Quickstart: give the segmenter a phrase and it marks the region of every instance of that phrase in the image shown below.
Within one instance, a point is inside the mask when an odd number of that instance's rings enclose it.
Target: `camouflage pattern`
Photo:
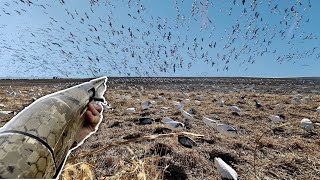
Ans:
[[[0,155],[0,159],[6,158],[6,161],[1,160],[0,167],[0,177],[5,178],[15,177],[16,178],[52,178],[58,169],[57,169],[64,161],[70,149],[74,142],[75,136],[84,123],[84,114],[86,111],[87,105],[93,96],[97,98],[102,98],[106,88],[106,77],[102,77],[70,88],[56,93],[45,96],[36,101],[22,111],[5,125],[0,131]],[[37,155],[30,155],[37,152]],[[35,167],[33,162],[37,162]]]
[[[0,135],[0,160],[0,178],[21,178],[25,177],[40,178],[51,178],[54,176],[56,169],[53,157],[48,149],[43,145],[36,140],[32,138],[20,134],[10,133],[4,133]]]

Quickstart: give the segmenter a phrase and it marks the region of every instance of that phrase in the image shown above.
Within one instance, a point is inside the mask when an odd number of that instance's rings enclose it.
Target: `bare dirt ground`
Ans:
[[[320,179],[320,127],[315,125],[320,121],[316,109],[320,104],[320,78],[288,79],[231,78],[109,78],[108,87],[105,97],[112,106],[114,110],[104,112],[104,118],[97,132],[88,139],[79,148],[72,152],[67,166],[69,170],[75,167],[79,170],[68,174],[75,179],[84,176],[83,173],[93,173],[94,179],[157,179],[219,179],[213,160],[218,156],[236,170],[240,179]],[[55,79],[53,80],[0,80],[0,91],[1,103],[5,106],[0,109],[18,112],[31,103],[33,98],[37,98],[89,80],[87,79]],[[176,136],[165,137],[145,140],[144,136],[183,132],[205,135],[202,138],[190,136],[198,145],[187,149],[179,143]],[[202,116],[218,120],[223,123],[231,125],[237,129],[239,136],[232,138],[224,135],[203,123]],[[166,129],[160,120],[164,115],[186,124],[186,129],[180,130],[174,130]],[[186,99],[190,99],[189,103],[183,108],[187,111],[193,109],[193,120],[186,120],[171,101],[182,101]],[[304,118],[309,118],[314,124],[313,132],[307,132],[300,127],[300,121]],[[155,101],[150,109],[141,110],[141,104],[135,103],[136,99]],[[272,123],[268,115],[285,115],[285,122],[278,124]],[[149,117],[156,120],[152,124],[140,125],[138,119],[142,117]],[[228,107],[237,105],[242,110],[238,115],[232,114]],[[13,116],[0,116],[0,127],[10,120]],[[128,107],[135,107],[137,112],[130,114],[124,113]],[[261,102],[262,108],[256,109],[254,99]],[[160,107],[169,107],[167,111],[161,113]],[[103,151],[96,153],[91,151],[104,147]],[[84,152],[91,152],[85,157],[80,156]],[[63,178],[67,178],[65,169]]]

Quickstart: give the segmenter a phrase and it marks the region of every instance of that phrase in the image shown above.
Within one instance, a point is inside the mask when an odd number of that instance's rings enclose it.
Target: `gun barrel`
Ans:
[[[105,94],[107,77],[101,77],[55,93],[42,97],[30,105],[18,114],[3,127],[0,130],[0,160],[0,177],[7,178],[52,178],[63,164],[75,139],[75,136],[83,125],[84,119],[84,115],[88,103],[92,100],[99,99],[104,101],[103,95]]]

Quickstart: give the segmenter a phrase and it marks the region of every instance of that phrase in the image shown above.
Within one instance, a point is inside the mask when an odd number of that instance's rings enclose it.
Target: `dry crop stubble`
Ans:
[[[291,104],[291,99],[297,96],[292,91],[284,91],[275,93],[267,92],[255,92],[242,90],[238,92],[224,91],[217,89],[206,89],[199,92],[185,88],[185,92],[190,96],[183,96],[180,89],[146,89],[139,95],[133,90],[111,88],[107,89],[106,99],[113,106],[113,111],[104,112],[104,119],[98,131],[93,135],[81,146],[71,154],[75,161],[70,161],[69,167],[76,167],[78,175],[90,174],[85,172],[86,168],[81,167],[81,163],[88,163],[88,168],[95,179],[128,179],[132,178],[149,179],[170,179],[179,176],[183,178],[218,178],[212,159],[218,156],[229,160],[230,164],[237,172],[241,178],[248,179],[258,178],[285,179],[319,179],[320,175],[320,147],[319,128],[315,128],[312,133],[308,133],[299,127],[302,118],[310,118],[312,122],[319,122],[313,109],[320,105],[320,95],[301,92],[304,97],[312,94],[313,100],[295,104]],[[180,133],[181,131],[167,131],[159,121],[162,116],[159,112],[161,106],[170,107],[164,115],[181,122],[185,121],[171,101],[181,101],[187,98],[191,100],[186,106],[184,110],[195,109],[194,119],[189,121],[191,128],[183,131],[205,135],[198,138],[192,137],[199,146],[189,149],[184,147],[177,142],[177,137],[171,136],[163,138],[145,139],[135,142],[131,139],[126,140],[123,138],[139,134],[141,138],[152,135],[176,133]],[[57,87],[40,85],[34,86],[11,86],[14,91],[21,90],[22,95],[10,96],[4,91],[7,87],[0,89],[1,97],[8,110],[18,110],[30,104],[37,93],[33,92],[24,93],[30,89],[41,88],[41,96],[65,88],[69,84],[63,84]],[[226,137],[202,122],[202,116],[219,118],[221,122],[231,125],[238,129],[238,137],[234,138]],[[149,110],[140,111],[140,105],[133,102],[137,97],[143,101],[148,100],[154,100],[157,102]],[[130,144],[122,144],[108,148],[96,154],[92,154],[81,158],[80,153],[93,151],[111,144],[130,140]],[[285,116],[286,122],[278,124],[272,123],[268,117],[280,113]],[[136,123],[138,119],[144,116],[154,118],[156,122],[146,125],[140,125]],[[241,111],[239,116],[233,115],[228,108],[232,105],[240,106]],[[116,98],[116,94],[123,95],[131,95],[132,99],[124,101]],[[127,107],[135,107],[137,111],[132,114],[122,114]],[[254,98],[260,101],[264,109],[255,109]],[[195,104],[196,95],[205,96],[200,105]],[[158,95],[165,97],[165,101],[161,102],[156,99]],[[11,117],[0,117],[3,123],[7,122]],[[219,102],[222,97],[225,102],[224,107],[220,106]],[[148,94],[156,96],[150,99]],[[74,176],[75,172],[71,172],[70,176]],[[245,95],[244,101],[240,98]]]

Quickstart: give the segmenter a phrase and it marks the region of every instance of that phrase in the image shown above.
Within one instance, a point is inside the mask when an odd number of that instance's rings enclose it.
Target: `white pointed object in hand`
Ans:
[[[227,164],[220,158],[219,157],[215,157],[214,159],[214,163],[217,169],[218,174],[220,175],[222,179],[230,179],[237,180],[238,176],[235,170]]]
[[[313,125],[311,120],[306,118],[303,118],[301,121],[301,127],[306,130],[309,131],[313,128]]]
[[[216,130],[220,133],[226,136],[232,137],[236,137],[237,135],[237,130],[233,127],[229,125],[221,123],[217,123],[216,126]]]
[[[197,100],[195,100],[195,104],[199,106],[200,104],[201,106],[201,101]]]
[[[137,112],[135,110],[135,108],[127,108],[125,111],[125,113],[129,114]]]
[[[231,106],[230,109],[232,112],[236,112],[239,113],[241,111],[239,107],[235,106]]]
[[[175,121],[172,119],[168,117],[163,117],[161,121],[165,126],[167,128],[173,130],[183,129],[184,128],[184,124],[180,122],[176,121]]]
[[[182,109],[180,110],[183,117],[189,120],[192,120],[193,118],[193,116],[189,113]]]
[[[152,103],[149,101],[145,101],[145,102],[141,104],[141,109],[144,110],[149,108],[152,107]]]
[[[209,119],[211,118],[203,117],[203,119],[202,119],[205,124],[212,127],[216,127],[216,125],[217,121],[215,120]]]
[[[281,116],[272,115],[270,115],[269,118],[273,123],[280,123],[286,121],[283,119],[279,117]]]

